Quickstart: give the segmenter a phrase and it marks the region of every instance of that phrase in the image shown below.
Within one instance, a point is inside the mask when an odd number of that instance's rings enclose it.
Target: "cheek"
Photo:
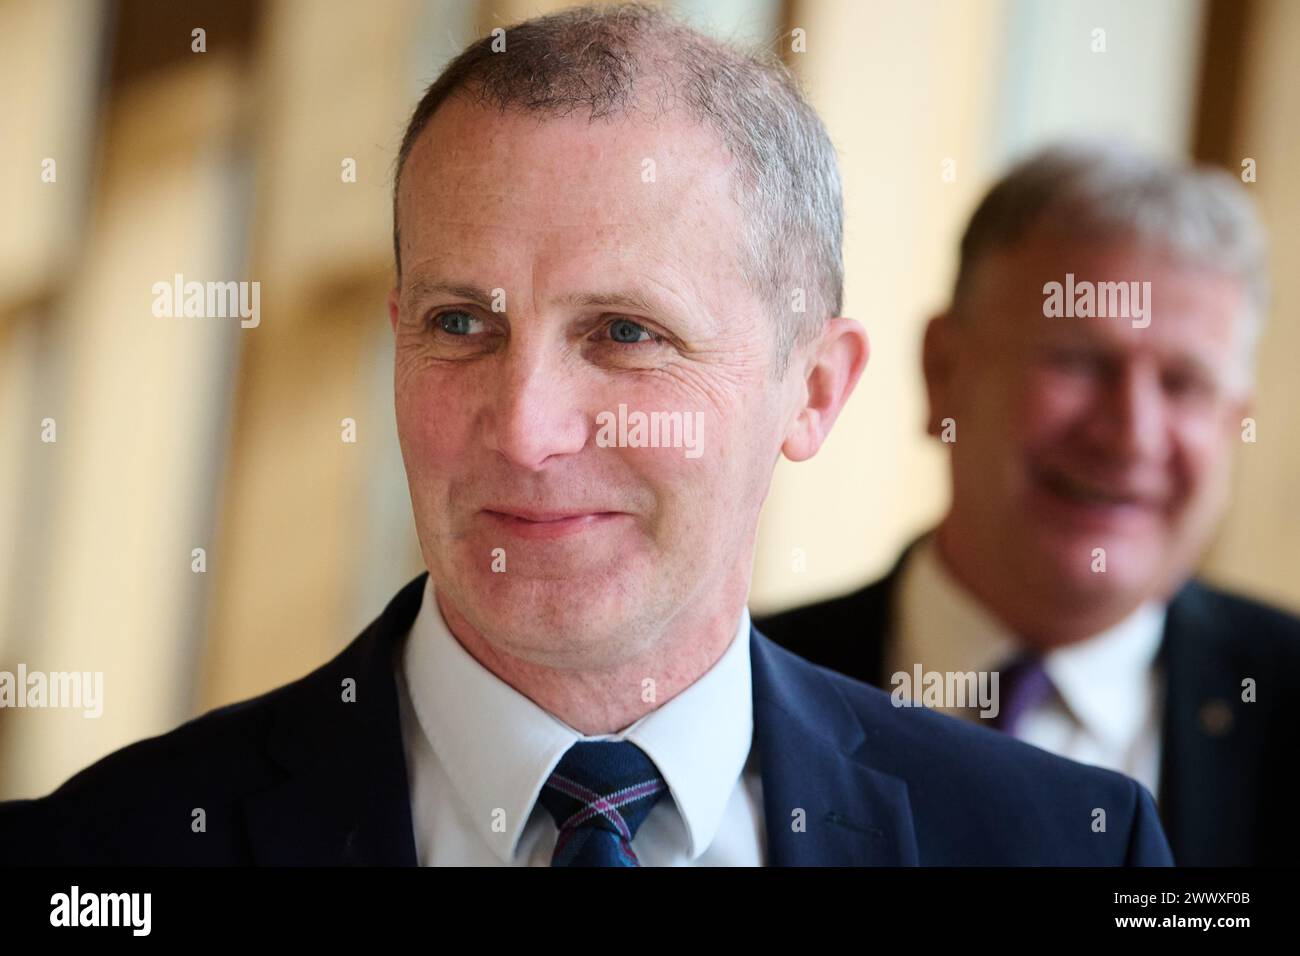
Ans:
[[[438,376],[426,374],[406,379],[399,387],[395,396],[395,414],[402,447],[409,458],[407,466],[423,475],[435,474],[444,471],[459,456],[471,431],[467,408],[446,399],[454,392],[449,384]]]
[[[654,503],[653,524],[658,532],[671,539],[684,539],[710,533],[705,526],[710,518],[717,482],[706,450],[699,459],[687,459],[683,448],[621,448],[617,449],[595,449],[598,454],[613,454],[619,457],[619,468],[605,471],[631,476],[630,483],[647,488]]]
[[[962,383],[961,398],[951,414],[956,420],[956,441],[952,448],[954,459],[969,462],[965,467],[979,470],[989,480],[988,473],[1004,474],[1009,465],[1020,460],[1024,452],[1051,447],[1064,441],[1085,403],[1075,389],[1063,387],[1061,382],[1051,375],[1033,371],[1023,374],[1007,367],[989,366],[983,373]]]
[[[1228,421],[1226,413],[1217,415],[1189,415],[1178,418],[1174,424],[1175,453],[1171,458],[1179,480],[1189,496],[1194,496],[1207,489],[1212,493],[1226,482],[1234,443],[1240,438],[1235,423]]]
[[[724,481],[717,473],[728,457],[720,442],[718,418],[707,409],[678,405],[643,395],[634,397],[625,395],[622,402],[627,408],[627,444],[601,446],[600,433],[619,442],[617,402],[608,411],[609,428],[603,430],[594,424],[587,446],[578,457],[586,456],[594,461],[605,459],[601,466],[592,469],[580,466],[615,481],[623,480],[617,476],[629,476],[632,482],[652,489],[661,509],[661,517],[704,510]],[[671,424],[651,425],[637,433],[633,427],[637,411],[648,417],[655,413],[673,413],[681,416]]]
[[[717,536],[717,527],[737,520],[760,505],[779,450],[779,424],[762,391],[733,397],[751,399],[750,403],[725,404],[718,401],[700,401],[700,393],[671,385],[648,383],[634,390],[621,390],[610,406],[615,411],[621,400],[631,410],[680,412],[690,426],[682,429],[684,447],[637,448],[592,448],[589,453],[618,456],[621,469],[634,474],[639,482],[653,489],[659,505],[659,519],[679,537]]]
[[[1093,403],[1093,389],[1086,380],[1045,370],[1033,371],[1027,378],[1023,390],[1007,411],[1007,421],[1014,423],[1022,438],[1022,443],[1032,447],[1045,447],[1069,440],[1073,429],[1086,420]]]

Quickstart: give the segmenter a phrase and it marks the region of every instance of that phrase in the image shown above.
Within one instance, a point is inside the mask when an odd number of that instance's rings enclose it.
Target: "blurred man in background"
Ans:
[[[1224,172],[1165,164],[1120,147],[1064,145],[1042,151],[1018,165],[987,194],[964,233],[952,305],[926,329],[923,364],[929,402],[928,430],[950,450],[952,505],[936,529],[912,544],[886,578],[849,595],[757,621],[766,634],[815,662],[887,688],[896,674],[998,670],[1002,705],[995,719],[968,715],[1051,751],[1130,774],[1155,792],[1177,862],[1186,865],[1292,863],[1300,847],[1279,776],[1290,761],[1300,723],[1287,708],[1300,688],[1300,620],[1189,579],[1225,506],[1234,447],[1253,438],[1251,409],[1253,354],[1265,310],[1264,242],[1241,185]]]

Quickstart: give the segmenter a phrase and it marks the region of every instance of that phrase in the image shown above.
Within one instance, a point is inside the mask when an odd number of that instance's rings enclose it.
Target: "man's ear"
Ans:
[[[950,311],[935,316],[928,322],[924,335],[922,351],[922,366],[928,402],[927,433],[939,438],[955,363],[956,349],[954,319]]]
[[[869,358],[870,344],[866,331],[856,319],[837,317],[830,320],[814,345],[803,383],[803,404],[792,421],[781,449],[783,454],[792,461],[807,460],[818,451],[861,376]]]
[[[399,314],[399,288],[395,285],[389,292],[387,301],[391,327],[395,335],[397,326]]]

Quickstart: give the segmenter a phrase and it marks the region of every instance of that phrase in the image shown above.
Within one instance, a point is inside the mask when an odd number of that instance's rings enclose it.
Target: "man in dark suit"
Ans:
[[[1154,792],[1177,863],[1188,865],[1293,863],[1300,845],[1281,781],[1300,730],[1291,702],[1300,687],[1300,620],[1189,579],[1225,504],[1231,450],[1249,429],[1252,353],[1264,307],[1263,244],[1253,212],[1230,175],[1158,162],[1124,149],[1076,145],[1047,149],[1014,168],[984,199],[965,233],[953,303],[926,331],[923,363],[930,404],[929,431],[949,448],[953,502],[937,529],[914,542],[886,578],[843,597],[780,613],[756,624],[781,645],[840,672],[905,694],[915,673],[993,670],[1002,676],[1002,716],[965,714],[1065,756],[1129,773]],[[1127,309],[1113,309],[1120,292],[1127,293]]]
[[[896,709],[887,695],[785,653],[751,628],[746,603],[758,516],[779,453],[798,461],[815,454],[867,363],[867,337],[858,322],[840,316],[840,191],[833,146],[785,73],[700,36],[650,7],[571,11],[511,28],[502,51],[489,36],[456,59],[417,105],[398,160],[396,285],[391,294],[397,423],[427,575],[414,579],[342,654],[302,680],[108,756],[46,797],[0,810],[0,853],[19,859],[99,863],[335,863],[436,865],[1169,864],[1151,796],[1136,783],[930,712]],[[806,288],[809,312],[784,310],[793,286]]]
[[[76,775],[50,797],[0,807],[0,856],[9,861],[224,865],[416,865],[418,857],[392,661],[420,609],[427,576],[423,575],[404,588],[375,622],[340,655],[314,673],[265,696],[216,710],[165,735],[134,744]],[[746,635],[753,671],[753,758],[761,769],[763,862],[771,865],[1152,865],[1170,860],[1149,794],[1120,774],[1096,770],[929,711],[896,708],[884,693],[805,662],[753,631]],[[354,680],[356,702],[346,702],[339,689]],[[203,810],[204,829],[192,826]]]

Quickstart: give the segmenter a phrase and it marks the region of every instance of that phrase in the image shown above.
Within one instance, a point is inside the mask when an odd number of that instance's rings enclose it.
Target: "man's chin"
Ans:
[[[471,610],[479,630],[497,650],[534,664],[561,669],[569,668],[596,669],[628,659],[638,635],[634,628],[599,609],[585,605],[558,607],[545,604],[535,606],[522,604],[511,607],[478,607]]]
[[[447,556],[461,577],[479,579],[480,585],[492,593],[536,585],[545,589],[547,582],[574,587],[616,574],[639,554],[645,554],[646,540],[628,516],[619,517],[556,529],[546,522],[502,531],[495,525],[485,528],[475,526],[457,540],[455,550]]]
[[[531,577],[516,571],[459,576],[457,584],[443,590],[460,612],[484,637],[522,649],[530,647],[544,653],[571,648],[601,646],[635,629],[646,614],[638,614],[632,603],[648,597],[626,575],[618,573],[619,566],[606,563],[599,574],[586,572],[572,576]]]
[[[1098,608],[1113,603],[1145,599],[1147,592],[1153,590],[1160,573],[1162,550],[1150,541],[1133,539],[1122,535],[1049,535],[1041,537],[1029,567],[1036,576],[1049,575],[1049,589],[1055,591],[1057,600],[1075,604],[1096,604]]]

